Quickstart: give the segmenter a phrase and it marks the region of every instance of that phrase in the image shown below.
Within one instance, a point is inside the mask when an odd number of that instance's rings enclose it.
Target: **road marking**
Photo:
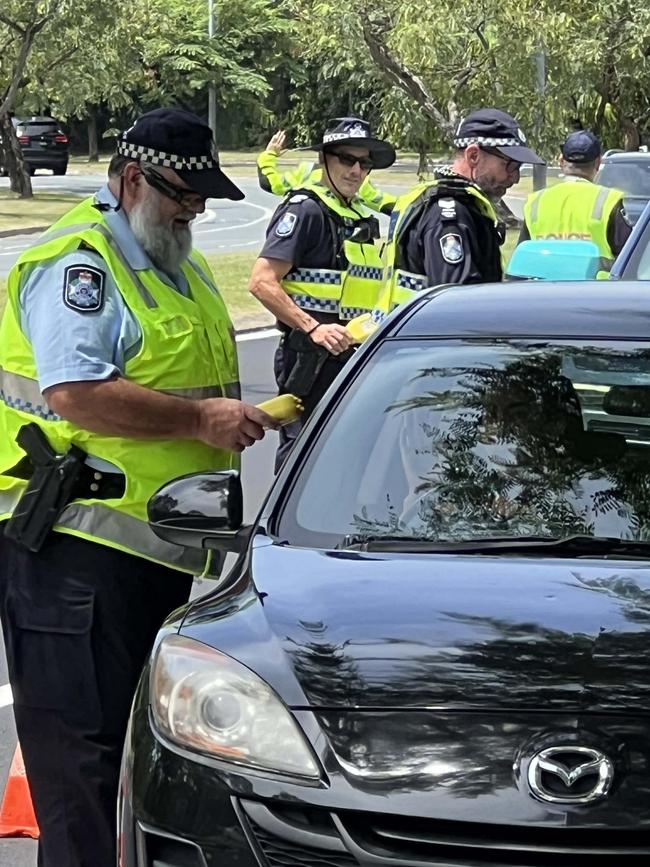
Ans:
[[[0,709],[10,705],[13,703],[13,699],[10,684],[6,684],[1,686],[0,687]]]
[[[274,213],[274,209],[270,209],[260,205],[250,202],[243,202],[242,204],[262,211],[262,215],[254,220],[248,222],[225,226],[219,226],[212,228],[206,228],[195,233],[202,234],[244,229],[257,224],[266,220]]]

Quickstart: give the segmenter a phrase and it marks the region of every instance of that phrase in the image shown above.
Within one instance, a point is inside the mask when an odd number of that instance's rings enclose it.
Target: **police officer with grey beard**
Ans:
[[[118,140],[118,152],[110,163],[108,183],[95,195],[80,202],[19,258],[7,281],[8,300],[0,330],[0,612],[14,702],[14,714],[39,828],[39,867],[114,867],[116,861],[115,821],[120,761],[131,701],[145,659],[164,617],[188,599],[193,577],[207,568],[205,554],[160,540],[147,524],[147,501],[160,487],[179,475],[239,467],[238,453],[264,436],[264,428],[277,426],[272,418],[240,400],[233,327],[206,260],[191,248],[191,220],[204,210],[207,197],[242,199],[244,194],[221,172],[210,129],[199,117],[179,109],[159,109],[143,115]]]

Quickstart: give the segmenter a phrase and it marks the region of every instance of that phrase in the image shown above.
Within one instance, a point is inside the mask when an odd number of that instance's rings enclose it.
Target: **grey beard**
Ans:
[[[130,226],[136,239],[156,266],[167,274],[172,275],[178,273],[182,264],[186,261],[191,251],[192,243],[192,237],[190,229],[176,229],[171,225],[161,223],[158,218],[158,211],[155,200],[151,197],[147,197],[143,201],[132,208],[129,217]]]

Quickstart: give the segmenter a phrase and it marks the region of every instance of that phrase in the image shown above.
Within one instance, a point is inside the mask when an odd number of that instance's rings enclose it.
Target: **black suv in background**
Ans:
[[[12,119],[28,170],[32,174],[38,169],[51,169],[55,175],[65,175],[67,170],[69,151],[69,144],[68,137],[57,120],[49,117],[12,118]]]
[[[595,178],[595,182],[604,186],[620,189],[624,192],[624,204],[627,216],[632,224],[636,223],[650,198],[650,153],[646,151],[633,151],[609,150],[603,156],[600,168]]]

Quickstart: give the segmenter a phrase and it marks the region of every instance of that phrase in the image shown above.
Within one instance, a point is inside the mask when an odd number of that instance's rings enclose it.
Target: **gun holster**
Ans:
[[[286,340],[287,349],[296,354],[296,360],[290,371],[284,384],[284,390],[299,397],[304,397],[310,393],[322,368],[330,355],[326,349],[315,344],[304,332],[294,329],[289,334]]]
[[[33,470],[26,487],[5,527],[5,535],[16,543],[33,552],[39,551],[46,537],[66,505],[74,498],[73,490],[84,465],[86,453],[73,444],[66,454],[57,454],[51,447],[40,427],[33,422],[20,427],[16,440],[30,460]]]

